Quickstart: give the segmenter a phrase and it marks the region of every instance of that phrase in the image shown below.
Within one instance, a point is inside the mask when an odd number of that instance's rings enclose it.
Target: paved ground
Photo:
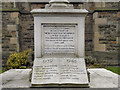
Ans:
[[[120,79],[120,74],[118,77],[118,74],[116,74],[108,70],[104,69],[88,69],[89,73],[90,71],[90,76],[91,80],[90,85],[91,88],[118,88],[118,83],[119,85],[118,78]]]
[[[90,88],[118,88],[118,76],[120,79],[120,74],[119,76],[116,74],[112,72],[102,68],[97,68],[95,69],[88,69],[88,70],[90,73]],[[5,88],[29,88],[30,84],[29,79],[29,71],[30,73],[31,69],[12,69],[8,71],[7,71],[2,74],[0,74],[2,77],[2,87]]]

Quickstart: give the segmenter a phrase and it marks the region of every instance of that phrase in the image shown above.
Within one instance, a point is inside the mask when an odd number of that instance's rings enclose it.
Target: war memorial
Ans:
[[[103,68],[90,68],[88,69],[86,64],[86,31],[86,19],[90,11],[86,9],[83,8],[79,9],[75,9],[73,4],[69,3],[71,2],[67,0],[50,0],[45,6],[44,8],[34,8],[30,10],[31,16],[34,18],[32,19],[34,28],[33,27],[34,33],[34,48],[33,46],[34,52],[34,56],[33,61],[29,61],[33,63],[32,67],[29,69],[11,69],[1,74],[2,78],[2,84],[3,90],[6,89],[11,88],[15,89],[16,88],[22,89],[22,88],[31,90],[38,89],[42,90],[45,89],[47,90],[48,88],[52,90],[67,89],[65,88],[72,90],[76,88],[78,89],[85,88],[118,88],[119,86],[119,75],[107,70]],[[99,35],[97,31],[94,35],[97,38],[94,38],[94,50],[98,50],[103,51],[107,49],[107,45],[103,44],[99,45],[97,40]],[[23,39],[12,38],[10,42],[18,46],[17,50],[20,51],[20,48],[25,46],[21,44],[20,43],[20,47],[15,40],[21,40]],[[102,28],[103,27],[97,24],[103,22],[103,23],[107,22],[105,19],[101,21],[96,19],[95,22],[96,23],[93,28],[96,30],[100,27]],[[112,64],[117,65],[115,59]],[[97,13],[96,15],[95,13],[94,18],[97,18]],[[21,23],[23,21],[17,21],[17,23]],[[119,38],[117,38],[116,42],[119,42]],[[14,27],[9,25],[8,26],[8,27],[12,27],[14,30]],[[25,15],[29,15],[26,13],[22,14]],[[24,34],[28,36],[28,33]],[[106,62],[102,62],[105,64],[106,66]],[[96,53],[98,53],[97,51],[95,54],[97,58]],[[116,27],[118,29],[119,27],[120,26]],[[114,43],[114,40],[111,42]],[[90,53],[88,52],[87,52],[88,55]],[[113,27],[115,26],[111,26],[109,27]],[[117,58],[117,56],[113,58]],[[31,25],[30,23],[28,26]],[[19,29],[22,28],[21,26]],[[111,63],[112,61],[108,62]],[[23,33],[18,34],[19,35]]]

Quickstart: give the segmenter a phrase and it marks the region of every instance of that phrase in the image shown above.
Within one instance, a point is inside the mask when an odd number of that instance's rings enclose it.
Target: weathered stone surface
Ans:
[[[13,31],[15,31],[17,29],[16,25],[7,25],[7,29]]]
[[[17,40],[19,38],[18,35],[19,26],[18,28],[19,25],[19,22],[16,22],[16,20],[19,20],[18,16],[18,12],[3,12],[2,15],[3,13],[2,20],[5,22],[2,22],[2,52],[3,50],[2,54],[3,52],[2,56],[3,62],[2,61],[3,65],[6,65],[6,61],[7,61],[10,54],[15,52],[20,50],[18,49],[19,47]],[[15,19],[12,18],[15,17]]]
[[[32,70],[30,69],[12,69],[8,71],[3,73],[2,76],[2,81],[1,79],[3,88],[19,88],[17,87],[22,88],[29,88],[30,87],[29,76],[29,72]]]
[[[94,36],[93,29],[93,25],[92,27],[93,23],[93,19],[91,18],[93,18],[91,14],[87,14],[86,18],[85,19],[85,55],[91,55],[93,50],[94,45],[93,44],[93,34]]]
[[[119,61],[118,58],[118,51],[114,52],[106,52],[96,51],[95,53],[95,50],[93,54],[96,59],[97,57],[97,63],[101,65],[118,65],[119,64],[118,61]]]
[[[39,9],[42,8],[40,9],[45,8],[45,4],[33,4],[35,3],[31,4],[31,10],[34,9]]]
[[[105,44],[99,44],[99,36],[100,36],[98,32],[94,32],[94,38],[95,36],[94,41],[94,51],[105,51],[106,49],[106,48]]]
[[[93,15],[93,19],[99,18],[98,17],[98,12],[95,12]]]
[[[117,15],[118,18],[120,18],[120,12],[118,12]]]
[[[11,13],[11,19],[12,21],[16,21],[16,24],[19,24],[19,12],[15,12]]]
[[[18,12],[15,12],[11,13],[11,18],[13,19],[18,18],[18,14],[20,14]]]
[[[30,3],[26,2],[22,2],[18,4],[18,6],[19,10],[23,13],[29,13],[30,11]]]
[[[118,9],[119,7],[119,2],[106,2],[105,4],[105,8],[108,8],[111,9],[109,8],[114,9]]]
[[[98,24],[107,24],[107,19],[103,18],[96,18],[95,21],[96,26]]]
[[[21,33],[19,37],[20,37],[20,43],[21,49],[20,47],[21,51],[28,49],[29,48],[31,48],[33,51],[34,47],[34,43],[33,45],[34,41],[34,26],[33,21],[34,23],[33,18],[34,17],[30,14],[28,15],[24,15],[24,14],[20,16],[21,20],[20,18],[21,23],[20,26],[21,24],[21,29],[20,33]]]
[[[95,7],[101,7],[101,2],[96,2],[95,5]]]
[[[10,44],[17,44],[17,38],[10,38]]]
[[[76,44],[75,39],[77,39],[76,36],[76,30],[75,32],[76,28],[75,29],[76,25],[72,24],[66,24],[68,25],[64,24],[65,25],[61,24],[57,24],[55,25],[49,24],[45,24],[47,25],[43,25],[43,32],[44,30],[43,34],[44,38],[43,37],[44,43],[44,53],[75,53],[75,48]]]
[[[111,57],[109,53],[110,52],[117,52],[118,48],[119,48],[117,44],[119,39],[117,38],[119,37],[118,34],[119,22],[116,20],[119,19],[117,15],[120,13],[116,11],[112,12],[114,11],[109,12],[96,12],[98,13],[97,16],[98,16],[97,18],[94,14],[94,21],[95,19],[94,24],[94,51],[96,51],[107,52],[107,53],[103,55],[103,57],[100,55],[102,54],[98,54],[97,57],[96,56],[96,55],[98,52],[94,52],[97,53],[95,54],[94,55],[98,60],[99,61],[102,63],[106,63],[107,65],[107,62],[109,66],[110,64],[110,62],[115,65],[115,63],[118,64],[117,60],[119,59],[115,58],[117,59],[113,58],[116,57],[117,57],[117,55],[117,53],[114,57],[111,58],[113,59],[113,61],[108,58],[106,60],[106,57]],[[101,56],[102,58],[102,61],[100,60],[101,58]],[[105,55],[108,53],[109,55]]]
[[[115,43],[120,44],[120,37],[117,37],[116,40],[117,42]]]
[[[71,83],[74,87],[78,83],[80,88],[83,83],[86,86],[84,87],[88,87],[88,79],[85,65],[84,58],[36,58],[34,62],[32,77],[32,81],[31,83],[34,88],[34,85],[38,85],[40,86],[42,84],[48,84],[50,86],[49,84],[53,84],[62,85]],[[45,69],[41,69],[41,67],[43,68]]]
[[[9,9],[14,7],[14,3],[12,1],[11,3],[7,2],[2,5],[3,10],[5,8],[9,8]]]
[[[32,70],[30,69],[12,69],[8,71],[1,74],[0,75],[1,79],[0,77],[0,83],[2,80],[2,88],[17,88],[21,89],[22,88],[26,88],[30,90],[32,90],[28,87],[30,87],[29,74],[29,72]],[[112,72],[102,68],[98,68],[94,69],[88,69],[88,70],[90,73],[90,88],[113,88],[111,89],[116,88],[118,88],[118,83],[119,85],[118,79],[120,78],[120,74],[119,76],[116,74]],[[75,88],[79,90],[80,89],[82,88]],[[38,89],[43,90],[43,88],[39,89],[41,88]],[[71,90],[72,90],[74,89],[68,88]],[[60,88],[62,89],[64,90],[64,88]],[[31,89],[33,90],[35,88]],[[53,90],[53,88],[50,89]]]
[[[101,68],[98,68],[94,69],[88,69],[88,70],[90,73],[90,82],[91,80],[90,84],[91,88],[109,88],[113,87],[114,88],[118,88],[119,83],[118,79],[119,81],[120,76],[108,70],[102,68],[100,69]]]
[[[0,37],[2,37],[2,32],[0,32]]]

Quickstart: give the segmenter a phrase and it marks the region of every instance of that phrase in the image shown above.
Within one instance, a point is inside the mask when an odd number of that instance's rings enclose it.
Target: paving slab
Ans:
[[[2,88],[29,88],[30,87],[29,76],[29,71],[30,73],[31,69],[10,69],[10,70],[5,72],[1,74],[2,80]]]
[[[90,73],[90,87],[93,88],[118,88],[119,83],[120,75],[117,74],[103,68],[95,68],[93,69],[88,69],[88,70]]]
[[[114,73],[110,71],[103,68],[95,68],[91,69],[88,69],[88,70],[90,73],[90,84],[89,82],[90,88],[118,88],[118,83],[119,85],[118,77],[120,80],[120,75]],[[29,74],[31,70],[32,69],[12,69],[10,70],[9,70],[1,74],[0,75],[1,79],[0,77],[0,80],[2,83],[2,88],[26,88],[26,89],[30,87]],[[69,90],[67,88],[63,88],[63,90]],[[70,89],[70,87],[69,89],[70,90],[74,90],[72,88]],[[54,90],[59,90],[59,88],[58,88]],[[41,90],[43,90],[42,87]],[[53,88],[50,89],[53,90]],[[44,89],[46,90],[45,87]]]

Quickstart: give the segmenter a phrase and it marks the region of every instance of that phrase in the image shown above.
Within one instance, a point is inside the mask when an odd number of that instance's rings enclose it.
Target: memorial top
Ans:
[[[45,9],[33,9],[31,12],[31,13],[36,14],[85,14],[89,12],[85,9],[74,9],[72,4],[71,3],[70,5],[68,0],[52,0],[49,2],[50,3],[45,5]]]
[[[81,14],[79,13],[84,14],[88,13],[89,12],[85,9],[63,9],[65,10],[61,9],[57,10],[59,9],[34,9],[30,12],[34,14],[40,13],[43,14],[47,13],[51,14],[49,13],[54,13],[54,14],[58,13],[61,14],[59,13],[64,14],[62,13],[67,14],[71,14],[69,13],[74,14]]]
[[[69,1],[67,0],[52,0],[48,3],[69,3]]]
[[[73,5],[69,4],[69,1],[67,0],[50,0],[49,4],[48,4],[44,7],[47,9],[68,9],[73,8]]]

